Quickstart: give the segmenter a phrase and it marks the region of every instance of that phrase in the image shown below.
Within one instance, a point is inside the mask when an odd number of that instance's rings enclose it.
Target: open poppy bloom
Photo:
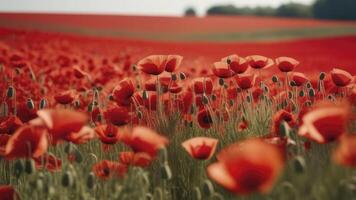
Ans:
[[[110,178],[114,176],[119,177],[119,178],[124,176],[126,173],[128,169],[127,166],[121,163],[107,160],[102,160],[94,165],[92,169],[92,170],[97,177],[102,179],[106,179]]]
[[[83,144],[87,142],[95,137],[95,133],[93,129],[91,127],[87,126],[83,126],[80,130],[79,132],[73,132],[66,136],[65,140],[68,141],[69,141],[75,144]]]
[[[208,129],[212,126],[213,122],[212,118],[208,110],[204,109],[203,109],[199,111],[197,115],[197,119],[198,123],[201,128]]]
[[[167,62],[165,67],[165,71],[170,72],[174,72],[180,65],[183,59],[183,57],[179,55],[168,55],[167,58]]]
[[[73,90],[68,90],[63,92],[62,92],[55,95],[54,97],[57,103],[62,104],[69,104],[73,102],[75,98],[75,94]]]
[[[24,125],[15,132],[9,139],[6,145],[4,154],[7,159],[16,159],[21,158],[38,157],[42,155],[47,151],[48,145],[47,132],[45,129],[28,125]]]
[[[137,63],[138,68],[145,73],[153,75],[158,75],[162,73],[166,68],[167,60],[167,56],[163,55],[152,55],[147,57],[146,57],[141,60]]]
[[[338,146],[334,152],[333,157],[334,161],[339,164],[345,166],[354,167],[355,169],[356,165],[356,135],[354,134],[348,134],[346,135],[345,135],[340,138],[340,142]]]
[[[137,126],[132,129],[131,133],[126,133],[122,136],[122,140],[126,145],[130,146],[135,153],[140,152],[144,152],[148,154],[152,157],[155,157],[159,149],[165,147],[168,143],[168,139],[165,137],[160,135],[154,131],[146,127],[141,126]]]
[[[95,130],[96,133],[101,142],[102,142],[105,144],[115,144],[119,141],[120,137],[120,136],[118,128],[112,125],[108,124],[109,125],[101,125],[96,127]]]
[[[193,81],[193,88],[195,93],[198,94],[203,94],[203,93],[207,94],[211,94],[213,90],[213,83],[211,79],[209,78],[195,78]]]
[[[131,97],[132,97],[135,91],[135,87],[133,82],[129,79],[124,79],[118,83],[118,87],[117,85],[113,90],[112,94],[115,101],[119,106],[126,106],[130,105],[131,101]]]
[[[126,152],[120,152],[119,157],[120,162],[126,165],[130,165],[142,167],[146,167],[150,165],[150,164],[153,159],[150,155],[144,152],[136,152],[138,153],[128,151]]]
[[[66,140],[66,137],[74,132],[79,132],[86,123],[87,123],[88,117],[83,113],[76,111],[64,109],[45,109],[37,111],[38,118],[34,119],[29,123],[38,126],[45,126],[49,131],[50,139],[54,144],[61,140]]]
[[[237,84],[240,88],[244,90],[252,88],[254,86],[256,78],[256,75],[252,74],[242,74],[244,75],[239,75],[235,77],[235,80]]]
[[[272,131],[274,135],[280,135],[280,126],[283,121],[287,122],[290,127],[294,126],[296,122],[296,120],[292,113],[291,113],[286,110],[282,109],[283,110],[279,110],[278,112],[273,115],[272,120],[273,122]]]
[[[9,185],[0,185],[0,199],[3,200],[20,200],[20,197],[19,196],[13,187]]]
[[[17,117],[13,115],[6,117],[5,120],[0,123],[0,134],[13,134],[19,127],[23,125],[22,121]]]
[[[300,62],[294,59],[295,58],[285,57],[278,57],[276,60],[276,64],[280,71],[283,72],[289,72],[294,70],[296,66],[298,66]]]
[[[207,160],[211,158],[215,151],[218,141],[217,139],[206,137],[195,137],[185,141],[182,143],[182,147],[189,153],[189,155],[196,159],[203,160]]]
[[[81,69],[80,68],[79,66],[75,65],[73,67],[74,76],[78,79],[80,79],[86,76],[88,76],[88,74]]]
[[[349,113],[347,105],[336,105],[331,103],[327,103],[321,102],[318,107],[316,107],[305,114],[302,118],[302,124],[299,129],[298,134],[308,138],[319,143],[327,143],[335,140],[345,133],[346,129],[346,124],[348,119]]]
[[[304,73],[297,72],[293,72],[291,78],[295,83],[297,87],[302,86],[311,80],[307,77],[306,76]]]
[[[266,69],[271,67],[274,66],[274,63],[272,59],[264,56],[256,55],[251,55],[253,56],[249,56],[246,58],[248,61],[250,66],[255,69]]]
[[[353,81],[353,76],[348,72],[347,71],[336,68],[334,68],[331,72],[331,76],[332,80],[336,86],[340,87],[344,87],[351,83],[352,79]]]
[[[117,126],[119,126],[126,125],[128,122],[129,124],[130,116],[128,109],[125,107],[121,107],[118,106],[110,108],[104,112],[105,119],[109,122]]]
[[[232,71],[228,63],[226,62],[221,61],[219,62],[215,62],[213,65],[213,72],[215,76],[222,78],[227,78],[231,77],[235,74],[234,71]]]
[[[229,64],[231,70],[238,74],[244,73],[248,68],[249,66],[249,62],[245,59],[241,57],[237,56],[239,55],[234,54],[221,59],[222,62],[225,62]]]
[[[34,158],[36,169],[45,169],[51,172],[53,172],[60,171],[62,168],[62,161],[58,158],[56,157],[52,154],[46,153],[39,157],[35,158]]]
[[[271,190],[277,178],[283,169],[284,167],[284,161],[283,156],[279,148],[271,144],[266,143],[259,139],[248,139],[241,143],[234,144],[221,151],[218,156],[218,161],[208,166],[207,171],[209,177],[227,189],[237,194],[248,194],[254,192],[268,193]]]

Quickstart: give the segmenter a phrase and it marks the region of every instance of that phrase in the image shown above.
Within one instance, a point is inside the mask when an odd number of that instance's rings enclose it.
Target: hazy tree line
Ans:
[[[298,18],[309,18],[332,19],[342,19],[349,20],[356,19],[356,0],[317,0],[311,5],[307,5],[296,3],[291,3],[283,4],[276,8],[270,7],[237,7],[233,5],[219,5],[213,6],[206,11],[206,15],[244,15],[267,16],[287,17]],[[188,16],[195,16],[196,14],[195,9],[191,7],[186,10],[185,14]]]

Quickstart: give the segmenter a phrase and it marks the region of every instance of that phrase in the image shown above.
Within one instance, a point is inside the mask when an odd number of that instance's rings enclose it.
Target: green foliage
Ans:
[[[354,0],[318,0],[314,3],[313,7],[313,11],[314,15],[316,18],[327,19],[336,19],[355,20],[356,18],[356,14],[355,10],[356,6],[356,1]]]
[[[185,10],[184,15],[187,16],[196,16],[197,15],[195,9],[193,7],[189,7]]]

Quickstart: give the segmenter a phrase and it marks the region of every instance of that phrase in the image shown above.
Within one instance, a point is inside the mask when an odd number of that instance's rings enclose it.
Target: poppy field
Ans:
[[[24,199],[83,200],[101,199],[148,200],[174,199],[209,200],[235,199],[250,200],[261,199],[352,200],[356,198],[356,88],[355,69],[356,36],[350,35],[303,39],[288,41],[276,41],[229,43],[132,40],[121,38],[92,37],[73,34],[7,28],[0,28],[0,200]],[[335,22],[309,22],[326,24]]]

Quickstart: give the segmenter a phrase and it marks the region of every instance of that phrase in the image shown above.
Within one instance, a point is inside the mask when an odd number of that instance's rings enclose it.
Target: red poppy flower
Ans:
[[[286,110],[282,109],[283,110],[280,110],[276,113],[273,115],[272,120],[273,122],[272,131],[274,135],[279,135],[280,133],[280,126],[283,121],[287,122],[290,127],[294,126],[296,122],[294,115]]]
[[[199,111],[197,115],[197,120],[200,127],[205,129],[209,129],[212,125],[213,121],[212,122],[212,118],[208,110],[204,109],[203,109]]]
[[[343,134],[344,134],[346,130],[346,126],[349,114],[349,110],[347,105],[343,104],[344,105],[337,105],[330,103],[326,103],[320,102],[318,106],[306,113],[302,118],[302,124],[299,129],[298,134],[302,136],[306,137],[319,143],[327,143],[335,140],[339,138]]]
[[[308,82],[310,81],[308,77],[306,77],[306,75],[302,73],[298,72],[293,72],[292,75],[291,79],[295,82],[296,86],[302,86]]]
[[[124,133],[122,140],[125,144],[131,147],[134,152],[144,152],[148,154],[152,157],[155,157],[159,149],[165,147],[168,143],[168,139],[165,137],[160,135],[154,131],[146,127],[138,126],[133,128],[131,133]]]
[[[75,94],[73,90],[68,90],[66,91],[65,91],[55,95],[54,97],[57,103],[62,104],[69,104],[73,102],[75,98]]]
[[[234,71],[233,72],[227,62],[219,61],[221,62],[215,62],[213,65],[213,72],[215,76],[222,78],[227,78],[231,77],[235,74]]]
[[[197,94],[203,94],[203,93],[207,94],[211,94],[213,90],[213,83],[211,79],[209,78],[196,78],[193,80],[193,84],[194,92]]]
[[[354,167],[355,169],[356,165],[356,135],[354,134],[347,134],[349,135],[345,135],[340,138],[340,142],[337,148],[334,152],[333,157],[334,161],[339,164],[345,166]]]
[[[237,124],[237,129],[239,132],[243,131],[248,128],[248,124],[246,120],[243,120]]]
[[[87,142],[95,137],[95,133],[93,129],[88,126],[83,126],[80,130],[79,132],[73,132],[66,136],[65,140],[68,141],[69,141],[75,144],[83,144]]]
[[[171,86],[169,88],[169,92],[172,93],[176,94],[181,92],[183,88],[183,87],[175,82],[172,82]]]
[[[121,163],[107,160],[102,160],[94,165],[92,169],[92,170],[97,177],[102,179],[106,179],[110,178],[114,176],[119,177],[121,177],[125,175],[128,169],[127,166]]]
[[[4,156],[5,155],[5,151],[6,145],[9,139],[10,139],[10,135],[6,134],[0,134],[0,156]]]
[[[147,57],[146,57],[139,61],[137,65],[140,70],[148,74],[154,75],[158,75],[162,73],[165,70],[167,62],[167,56],[163,55],[152,55]]]
[[[104,112],[105,119],[109,122],[117,126],[121,126],[129,123],[130,119],[130,115],[128,109],[124,107],[122,107],[116,106],[118,107],[114,107],[110,108]]]
[[[228,147],[221,152],[218,156],[219,161],[208,166],[207,171],[210,178],[231,191],[237,194],[248,194],[254,192],[260,192],[265,193],[271,190],[277,178],[281,172],[284,166],[284,161],[283,156],[278,147],[271,144],[266,143],[259,139],[249,139],[239,144],[235,144]]]
[[[13,187],[14,186],[4,185],[0,185],[0,199],[3,200],[20,200],[20,197],[19,196]]]
[[[126,106],[130,105],[131,101],[131,97],[132,97],[135,91],[135,87],[133,82],[129,79],[125,79],[121,81],[118,84],[113,90],[112,94],[115,101],[118,105],[122,106]]]
[[[83,77],[87,76],[87,73],[85,72],[81,69],[80,68],[79,66],[75,65],[73,67],[74,76],[79,79],[83,78]]]
[[[248,61],[250,66],[255,69],[264,69],[269,68],[275,65],[272,59],[264,56],[256,55],[251,55],[253,56],[249,56],[246,58]]]
[[[167,58],[167,62],[165,67],[165,71],[170,72],[174,72],[180,65],[183,59],[183,57],[179,55],[168,55]]]
[[[334,68],[331,72],[331,76],[332,80],[336,86],[340,87],[344,87],[351,83],[352,79],[353,81],[353,76],[348,72],[347,71],[336,68]]]
[[[142,167],[146,167],[150,165],[151,161],[153,160],[151,156],[149,154],[142,152],[135,153],[133,152],[120,152],[119,157],[120,162],[126,165],[130,165]]]
[[[182,144],[183,148],[189,153],[189,155],[196,159],[203,160],[207,160],[211,158],[215,151],[218,141],[217,139],[206,137],[196,137],[185,141]]]
[[[276,62],[275,60],[277,66],[281,72],[288,72],[293,71],[295,67],[299,65],[300,62],[294,59],[295,58],[285,57],[280,57],[276,59]]]
[[[45,129],[28,125],[25,125],[20,128],[11,136],[6,145],[5,150],[5,155],[7,159],[27,158],[30,157],[38,157],[42,155],[47,151],[48,145],[47,133]]]
[[[34,158],[36,169],[45,169],[51,172],[61,171],[62,167],[62,161],[58,158],[56,157],[52,154],[47,153],[37,158]]]
[[[65,140],[68,135],[74,132],[79,132],[83,126],[87,123],[88,117],[83,113],[76,111],[69,110],[65,109],[45,109],[37,111],[38,118],[31,121],[30,123],[34,125],[41,126],[41,125],[47,127],[49,130],[50,138],[54,144],[61,140]]]
[[[96,127],[95,130],[95,131],[101,142],[102,142],[105,144],[115,144],[119,141],[120,137],[119,131],[118,128],[112,125],[108,124],[109,125],[101,125]]]
[[[238,74],[242,74],[243,73],[247,70],[249,66],[249,62],[245,59],[234,54],[221,59],[221,61],[228,63],[230,63],[229,65],[231,70]]]
[[[239,75],[235,77],[235,80],[237,84],[241,89],[246,90],[244,89],[249,89],[253,87],[255,83],[256,77],[255,75],[249,74],[242,74],[244,75]]]
[[[13,115],[9,116],[2,121],[1,120],[0,127],[0,134],[13,134],[17,129],[23,125],[22,121],[17,117]]]

